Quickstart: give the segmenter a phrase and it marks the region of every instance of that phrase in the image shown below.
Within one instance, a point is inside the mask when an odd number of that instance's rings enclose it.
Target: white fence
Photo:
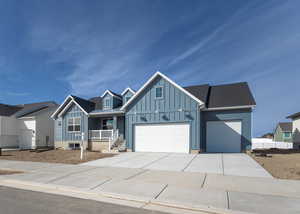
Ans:
[[[293,149],[293,143],[283,142],[276,142],[271,140],[273,139],[261,138],[252,138],[252,145],[251,149],[253,150],[256,149],[269,149],[273,148],[282,149]]]

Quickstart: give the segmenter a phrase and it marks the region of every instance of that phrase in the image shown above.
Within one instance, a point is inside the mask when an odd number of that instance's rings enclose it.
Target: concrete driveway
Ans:
[[[229,154],[190,154],[168,153],[146,153],[135,152],[131,153],[122,153],[114,157],[96,160],[82,164],[87,166],[106,167],[111,167],[132,168],[153,170],[176,171],[190,172],[213,173],[225,175],[230,175],[254,177],[265,177],[272,178],[272,176],[254,160],[246,154],[239,153]]]

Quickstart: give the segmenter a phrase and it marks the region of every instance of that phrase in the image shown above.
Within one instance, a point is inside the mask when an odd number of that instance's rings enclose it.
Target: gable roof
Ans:
[[[293,128],[292,122],[282,122],[278,123],[278,125],[282,130],[284,132],[292,132]]]
[[[94,110],[95,104],[95,103],[73,95],[69,95],[69,97],[68,95],[62,104],[61,104],[51,116],[53,118],[54,118],[59,114],[61,114],[65,112],[72,104],[73,103],[77,105],[87,116],[89,114],[87,113],[93,110]]]
[[[14,114],[18,111],[22,109],[22,107],[10,105],[4,104],[0,104],[0,116],[10,116]]]
[[[56,107],[57,105],[56,103],[52,101],[47,101],[49,102],[44,102],[30,103],[26,104],[12,105],[0,104],[0,116],[13,116],[13,115],[18,118],[30,115],[33,116],[33,113],[35,113],[34,116],[38,115],[40,110],[52,107]]]
[[[125,88],[121,94],[123,97],[124,95],[124,93],[125,95],[127,91],[129,91],[133,94],[137,93],[129,87],[126,88],[126,90]]]
[[[102,98],[100,97],[95,97],[91,98],[88,100],[94,103],[95,103],[95,107],[94,110],[97,110],[102,109]]]
[[[228,84],[221,85],[211,86],[209,90],[207,107],[208,109],[229,108],[236,108],[236,107],[240,108],[241,107],[246,108],[254,107],[256,104],[247,82],[242,82],[238,83]]]
[[[300,112],[296,112],[298,113],[295,113],[291,115],[290,115],[286,118],[293,119],[297,117],[300,117]]]
[[[111,90],[107,90],[102,94],[101,98],[103,98],[107,93],[114,97],[119,98],[117,99],[122,99],[122,96],[118,94],[111,91]]]
[[[141,93],[155,78],[159,76],[166,80],[181,91],[189,96],[201,105],[205,104],[205,101],[199,100],[199,98],[198,98],[189,92],[185,89],[180,86],[163,74],[158,71],[140,88],[129,100],[129,101],[122,106],[121,110],[123,110]]]
[[[208,92],[210,87],[208,84],[203,84],[205,85],[197,85],[184,87],[182,87],[190,93],[192,94],[200,100],[201,100],[206,103],[207,101],[208,96]]]

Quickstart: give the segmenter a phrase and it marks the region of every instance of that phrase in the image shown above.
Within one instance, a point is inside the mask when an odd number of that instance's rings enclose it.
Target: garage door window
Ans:
[[[69,118],[68,121],[68,132],[80,132],[81,130],[81,118]]]

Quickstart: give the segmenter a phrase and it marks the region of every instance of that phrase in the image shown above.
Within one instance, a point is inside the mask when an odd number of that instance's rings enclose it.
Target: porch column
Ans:
[[[117,129],[117,116],[113,116],[113,128],[114,130]]]

